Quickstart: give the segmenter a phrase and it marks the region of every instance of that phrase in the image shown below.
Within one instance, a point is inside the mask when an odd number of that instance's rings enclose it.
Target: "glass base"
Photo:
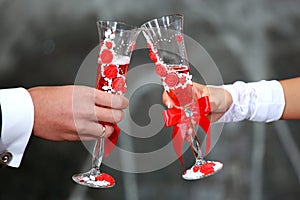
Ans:
[[[115,185],[115,181],[113,177],[105,173],[101,173],[99,170],[95,169],[91,169],[90,171],[83,173],[76,174],[72,176],[73,181],[74,181],[79,184],[90,187],[95,188],[110,188],[114,186]]]
[[[206,162],[199,164],[196,161],[196,164],[191,167],[191,168],[187,170],[182,174],[182,178],[186,180],[196,180],[204,178],[212,175],[218,172],[222,169],[223,165],[223,163],[215,161],[206,161]]]

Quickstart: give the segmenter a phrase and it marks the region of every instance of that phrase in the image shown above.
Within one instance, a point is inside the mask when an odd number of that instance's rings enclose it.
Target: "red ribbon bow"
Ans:
[[[210,108],[209,97],[205,96],[206,97],[202,97],[195,102],[191,104],[188,108],[182,109],[184,108],[171,108],[162,112],[166,127],[174,126],[172,134],[172,141],[174,149],[183,167],[184,165],[182,158],[182,148],[184,141],[184,136],[191,125],[192,121],[199,125],[203,130],[206,134],[206,153],[208,153],[210,148],[210,120],[205,116],[211,112]],[[185,110],[188,109],[188,112]]]

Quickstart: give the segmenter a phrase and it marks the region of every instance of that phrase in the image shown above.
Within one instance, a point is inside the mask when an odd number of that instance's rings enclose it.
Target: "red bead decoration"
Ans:
[[[156,64],[155,66],[156,74],[160,76],[161,77],[162,77],[166,76],[167,72],[166,68],[162,65],[160,64]]]
[[[106,41],[106,43],[105,44],[108,49],[111,49],[112,47],[112,42]]]
[[[125,81],[122,77],[117,77],[119,78],[115,78],[112,83],[112,87],[115,91],[119,91],[124,92],[124,89],[126,92],[125,84],[126,86]]]
[[[181,43],[183,40],[183,36],[182,35],[178,35],[177,38],[178,43]]]
[[[165,80],[165,84],[166,82],[167,86],[171,87],[175,87],[177,84],[179,80],[177,74],[172,72],[172,73],[167,74]]]
[[[111,78],[115,78],[116,77],[118,73],[118,69],[117,69],[116,65],[110,64],[112,65],[107,65],[109,66],[105,67],[104,72],[104,76],[111,79]]]
[[[100,54],[101,63],[104,64],[108,64],[112,62],[113,58],[113,54],[110,50],[104,49]]]

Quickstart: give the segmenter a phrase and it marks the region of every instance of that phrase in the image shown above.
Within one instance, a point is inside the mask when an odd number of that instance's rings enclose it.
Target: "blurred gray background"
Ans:
[[[179,13],[185,15],[184,32],[202,45],[211,56],[217,65],[225,83],[231,83],[236,80],[253,81],[264,79],[282,79],[300,76],[300,0],[164,0],[42,0],[0,0],[0,88],[22,86],[27,88],[42,85],[56,85],[73,84],[79,67],[85,57],[98,43],[98,36],[95,22],[99,19],[107,19],[125,21],[132,24],[141,24],[149,19],[168,14]],[[299,121],[281,121],[267,124],[245,122],[225,125],[223,132],[216,146],[207,158],[221,160],[224,164],[224,169],[218,174],[200,181],[190,182],[183,181],[180,176],[182,169],[178,161],[158,171],[142,174],[123,173],[105,166],[103,169],[113,175],[117,180],[117,184],[113,189],[103,190],[88,189],[73,183],[70,177],[76,172],[87,170],[89,166],[90,155],[81,142],[51,142],[32,137],[29,144],[20,169],[5,168],[0,170],[0,199],[6,200],[21,199],[25,200],[40,199],[68,199],[72,200],[109,199],[135,200],[140,199],[207,199],[220,200],[226,199],[267,200],[288,199],[293,200],[300,199],[300,157],[299,148],[300,138],[299,131],[300,125]],[[137,124],[144,125],[148,123],[147,114],[149,105],[160,102],[161,87],[151,85],[140,88],[132,98],[132,102],[140,102],[139,108],[131,104],[130,111]],[[160,147],[171,138],[171,130],[169,129],[147,140],[121,137],[124,141],[129,140],[134,151],[146,151]],[[137,51],[133,56],[137,62],[147,59],[147,52]],[[187,151],[184,158],[187,163],[192,164],[193,158],[191,152]]]

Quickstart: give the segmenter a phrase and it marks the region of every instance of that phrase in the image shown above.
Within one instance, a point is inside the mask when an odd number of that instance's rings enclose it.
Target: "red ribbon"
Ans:
[[[187,131],[190,127],[192,121],[201,127],[206,134],[206,153],[208,153],[210,148],[210,120],[205,116],[211,112],[210,108],[209,98],[210,97],[206,96],[202,97],[195,102],[191,104],[188,108],[190,112],[188,116],[183,108],[171,108],[162,112],[166,127],[174,126],[172,134],[172,141],[174,149],[183,167],[184,165],[182,158],[182,148],[184,141],[184,137]]]
[[[114,132],[109,136],[111,137],[106,138],[104,141],[104,158],[105,158],[111,153],[115,146],[118,140],[118,137],[120,133],[120,128],[116,125],[118,124],[113,124],[107,123],[108,125],[113,126],[114,130]],[[105,122],[101,122],[102,124]]]

